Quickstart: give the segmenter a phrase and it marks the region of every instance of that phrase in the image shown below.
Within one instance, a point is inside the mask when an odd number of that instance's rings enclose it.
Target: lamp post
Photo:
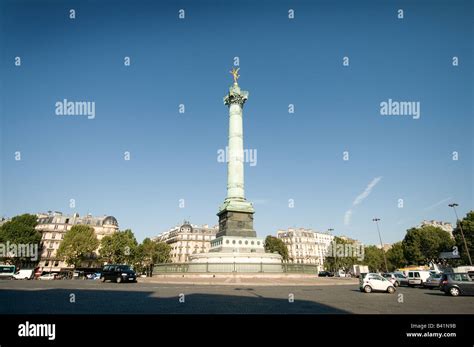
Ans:
[[[456,207],[459,206],[457,203],[453,203],[448,205],[450,207],[452,207],[455,213],[456,218],[456,222],[459,222],[459,226],[461,233],[461,234],[467,255],[471,266],[473,265],[472,262],[470,255],[469,249],[467,245],[467,243],[465,239],[462,227],[462,221],[460,221],[457,214]]]
[[[333,246],[335,245],[331,245],[332,250],[334,259],[334,263],[335,271],[338,271],[337,266],[337,256],[336,247]],[[332,228],[328,228],[327,230],[328,234],[331,234],[334,229]]]
[[[373,220],[376,224],[379,237],[381,247],[381,251],[382,249],[384,259],[385,267],[386,272],[388,272],[388,268],[386,256],[385,251],[383,247],[383,244],[381,236],[378,222],[381,220],[378,218],[373,218]]]

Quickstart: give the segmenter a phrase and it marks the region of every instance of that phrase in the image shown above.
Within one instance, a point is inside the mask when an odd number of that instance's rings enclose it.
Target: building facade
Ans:
[[[208,253],[211,246],[211,240],[215,239],[218,231],[218,226],[209,227],[208,225],[199,226],[190,224],[189,222],[185,221],[182,225],[171,228],[170,230],[159,235],[152,239],[155,241],[168,243],[171,247],[171,251],[170,255],[172,263],[184,263],[189,261],[189,258],[191,254]]]
[[[434,227],[439,228],[449,233],[452,238],[453,238],[453,227],[451,223],[447,222],[432,220],[423,220],[417,227],[417,228],[421,228],[426,226],[430,226]]]
[[[313,264],[322,266],[328,249],[335,236],[328,233],[316,232],[311,229],[299,228],[289,228],[286,230],[277,230],[277,238],[281,239],[285,244],[288,250],[289,262],[300,264]]]
[[[118,223],[114,216],[110,216],[94,217],[90,215],[80,217],[78,213],[70,215],[64,215],[60,212],[53,212],[55,213],[37,214],[38,222],[36,228],[42,235],[40,247],[41,253],[38,266],[44,271],[53,272],[58,272],[67,269],[72,269],[72,267],[64,262],[57,259],[56,254],[59,247],[66,233],[75,225],[87,225],[92,227],[99,241],[104,237],[112,234],[118,231]],[[97,249],[93,258],[81,265],[84,267],[92,267],[101,266],[95,257],[99,254]]]

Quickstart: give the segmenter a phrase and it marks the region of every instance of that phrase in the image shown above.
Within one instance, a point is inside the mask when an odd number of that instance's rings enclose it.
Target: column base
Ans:
[[[252,204],[247,201],[226,200],[218,212],[219,222],[219,230],[216,237],[225,236],[252,237],[256,237],[256,233],[253,227],[253,218],[254,210]]]

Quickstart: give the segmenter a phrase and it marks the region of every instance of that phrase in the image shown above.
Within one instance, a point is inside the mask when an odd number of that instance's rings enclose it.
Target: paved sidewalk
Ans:
[[[261,286],[301,286],[350,285],[354,285],[358,283],[358,279],[354,278],[319,278],[314,276],[298,277],[289,276],[273,277],[260,277],[254,276],[248,277],[239,275],[235,276],[229,275],[231,276],[216,275],[216,277],[202,277],[188,274],[181,277],[175,276],[160,276],[160,275],[149,278],[139,278],[138,282],[145,283],[178,284],[205,285],[228,285],[233,286],[238,285]]]

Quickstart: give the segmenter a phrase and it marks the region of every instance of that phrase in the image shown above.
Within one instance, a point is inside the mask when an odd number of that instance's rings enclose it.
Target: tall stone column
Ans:
[[[244,158],[243,135],[243,106],[248,98],[248,92],[241,90],[237,82],[236,71],[235,70],[234,79],[234,84],[229,88],[229,92],[224,98],[224,104],[229,107],[229,127],[228,152],[227,196],[217,215],[219,216],[219,231],[216,237],[227,236],[257,237],[253,227],[253,218],[254,210],[252,204],[245,199],[244,182]]]
[[[240,90],[240,87],[235,83],[230,89],[229,93],[224,99],[224,103],[229,106],[229,126],[228,149],[228,161],[227,194],[227,199],[240,201],[245,200],[244,187],[244,158],[243,135],[243,122],[242,118],[243,114],[243,106],[248,97],[248,92]]]

